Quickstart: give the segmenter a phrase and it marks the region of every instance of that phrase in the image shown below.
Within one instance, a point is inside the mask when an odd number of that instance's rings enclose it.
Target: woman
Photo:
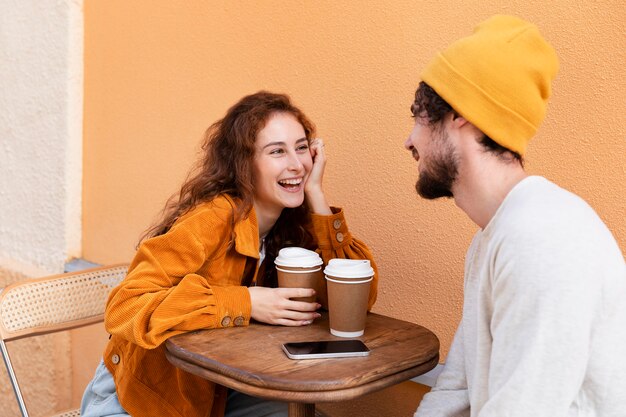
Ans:
[[[207,130],[203,146],[203,157],[178,194],[169,199],[162,220],[147,232],[123,282],[113,290],[107,303],[104,325],[112,336],[94,378],[86,390],[81,408],[81,416],[121,415],[194,417],[199,416],[287,416],[287,404],[250,397],[185,372],[171,365],[165,357],[163,341],[172,336],[194,330],[248,325],[251,319],[275,325],[296,326],[308,325],[318,316],[319,304],[289,300],[314,295],[313,289],[276,288],[277,279],[273,261],[282,246],[299,246],[317,250],[325,262],[334,257],[372,260],[370,250],[349,233],[341,209],[330,209],[321,188],[326,161],[323,142],[313,138],[314,126],[286,95],[261,92],[243,98],[227,111],[226,115]],[[369,299],[370,309],[376,298],[376,276]]]

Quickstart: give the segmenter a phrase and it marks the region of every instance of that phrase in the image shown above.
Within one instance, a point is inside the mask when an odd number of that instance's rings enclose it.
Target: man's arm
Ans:
[[[463,417],[470,415],[469,408],[469,401],[466,378],[463,342],[462,322],[456,333],[446,360],[445,366],[438,378],[435,387],[428,393],[424,397],[415,413],[414,417]]]
[[[478,415],[482,417],[500,417],[504,411],[508,417],[524,416],[547,417],[567,415],[581,388],[589,359],[595,317],[601,303],[601,285],[594,275],[595,263],[575,236],[564,236],[554,245],[556,231],[547,231],[530,244],[512,239],[498,248],[498,257],[492,265],[493,271],[491,294],[492,308],[489,330],[492,338],[487,386],[488,396]]]

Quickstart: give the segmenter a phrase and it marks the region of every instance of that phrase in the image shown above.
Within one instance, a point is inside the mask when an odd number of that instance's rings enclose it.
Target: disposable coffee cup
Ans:
[[[315,290],[316,294],[310,297],[295,297],[290,299],[297,301],[314,302],[318,301],[325,306],[326,302],[326,285],[323,278],[322,266],[323,262],[320,256],[316,252],[298,247],[288,247],[280,250],[274,262],[277,271],[279,287],[288,288],[311,288]]]
[[[325,278],[327,284],[330,331],[335,336],[351,338],[360,336],[364,334],[370,288],[374,273],[369,260],[331,259],[324,270]]]

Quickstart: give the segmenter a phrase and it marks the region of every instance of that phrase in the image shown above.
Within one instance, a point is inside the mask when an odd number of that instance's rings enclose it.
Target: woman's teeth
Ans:
[[[286,180],[279,180],[278,183],[282,186],[288,188],[295,187],[299,186],[302,182],[302,179],[288,179]]]
[[[298,185],[300,184],[302,180],[300,179],[290,179],[288,180],[279,180],[279,183],[283,184],[294,185]]]

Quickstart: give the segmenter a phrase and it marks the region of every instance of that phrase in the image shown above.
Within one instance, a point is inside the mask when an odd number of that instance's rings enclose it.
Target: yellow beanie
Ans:
[[[558,60],[552,47],[543,39],[536,26],[516,17],[497,15],[479,24],[471,35],[457,41],[435,56],[423,71],[421,79],[429,85],[460,114],[493,140],[508,149],[523,155],[529,141],[536,132],[545,115],[547,101],[550,95],[550,84],[558,70]]]

